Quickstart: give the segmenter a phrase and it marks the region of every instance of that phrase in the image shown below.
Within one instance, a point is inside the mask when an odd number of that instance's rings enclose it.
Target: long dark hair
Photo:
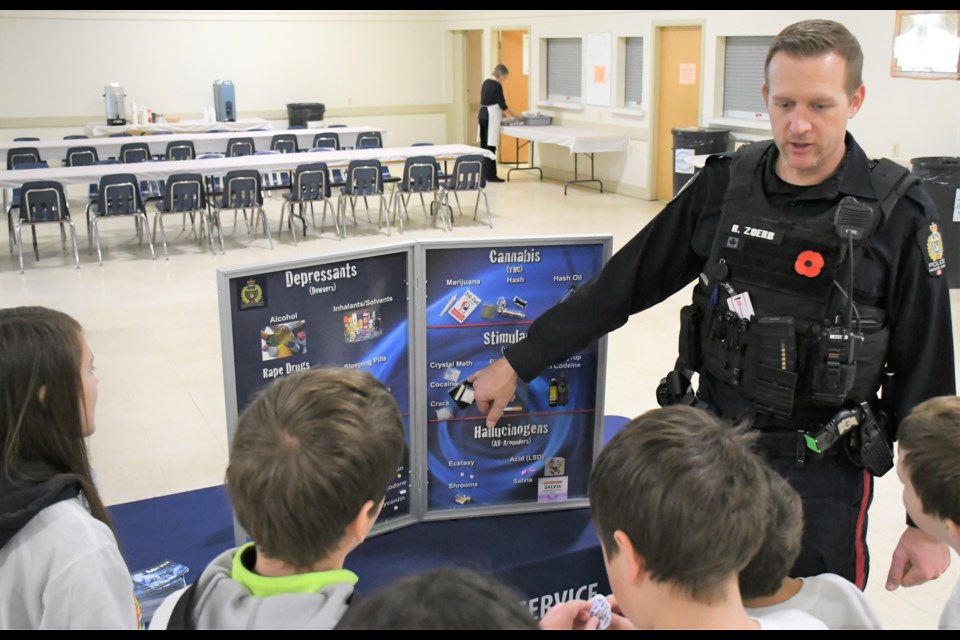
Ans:
[[[0,446],[3,471],[11,482],[41,482],[56,474],[71,474],[79,483],[91,514],[112,529],[110,519],[94,484],[82,424],[84,412],[83,388],[81,376],[82,328],[77,321],[65,313],[42,307],[0,308]]]

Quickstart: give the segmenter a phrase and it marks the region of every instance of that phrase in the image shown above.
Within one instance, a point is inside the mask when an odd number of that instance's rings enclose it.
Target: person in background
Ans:
[[[193,585],[170,595],[155,612],[150,629],[332,629],[351,603],[358,577],[344,567],[345,558],[366,539],[381,510],[388,485],[395,475],[404,453],[404,429],[400,411],[389,391],[369,373],[351,369],[319,369],[296,372],[265,387],[240,414],[232,444],[225,485],[237,520],[254,542],[226,551],[212,561]]]
[[[480,99],[481,106],[478,114],[480,143],[482,148],[493,152],[495,156],[500,134],[500,126],[504,114],[512,118],[520,117],[508,107],[505,100],[502,84],[509,74],[508,68],[502,64],[497,64],[493,71],[492,77],[484,80],[481,88]],[[486,178],[487,182],[504,182],[497,175],[497,161],[488,159],[487,164]]]
[[[98,390],[92,352],[78,322],[67,314],[40,306],[0,309],[0,520],[0,629],[139,629],[139,612],[129,572],[121,555],[108,514],[94,483],[86,442],[96,429],[95,414]]]
[[[737,576],[761,547],[770,498],[767,470],[762,460],[749,448],[755,437],[742,428],[735,428],[701,409],[673,406],[646,412],[617,433],[596,459],[589,483],[589,495],[593,520],[601,542],[608,578],[613,591],[611,629],[826,629],[824,623],[801,611],[788,611],[752,619],[742,605]],[[589,618],[590,602],[574,600],[554,606],[542,617],[542,629],[597,629],[597,617]]]
[[[953,548],[955,552],[960,553],[960,398],[952,395],[930,399],[918,405],[900,425],[897,473],[903,484],[903,501],[909,515],[920,529]],[[938,627],[943,630],[960,630],[960,582],[959,581],[944,607]]]
[[[803,513],[801,499],[794,489],[772,469],[767,469],[771,492],[771,502],[769,508],[763,545],[747,566],[739,574],[740,593],[748,613],[759,618],[790,609],[803,611],[823,621],[829,629],[882,629],[879,618],[863,593],[847,580],[834,574],[825,574],[804,578],[789,578],[788,573],[800,551],[803,526]]]
[[[508,586],[489,576],[464,568],[443,568],[422,573],[396,581],[351,606],[335,629],[342,630],[393,630],[397,629],[466,631],[471,630],[537,630],[537,622],[526,607],[521,604],[523,597]]]

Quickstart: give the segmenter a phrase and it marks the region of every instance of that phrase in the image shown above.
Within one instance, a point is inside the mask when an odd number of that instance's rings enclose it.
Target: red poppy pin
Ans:
[[[820,253],[810,250],[805,250],[798,255],[794,267],[796,272],[801,275],[810,278],[814,278],[819,275],[824,265],[824,258]]]

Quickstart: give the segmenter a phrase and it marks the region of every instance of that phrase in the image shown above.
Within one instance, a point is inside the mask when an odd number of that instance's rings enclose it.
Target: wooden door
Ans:
[[[527,30],[500,31],[500,62],[506,66],[510,72],[503,84],[505,100],[509,108],[518,114],[529,109],[529,76],[523,73],[523,40]],[[512,163],[517,161],[516,146],[516,139],[506,135],[501,134],[498,152],[500,162]],[[520,149],[520,162],[528,162],[528,147]]]
[[[672,128],[699,126],[699,116],[701,73],[701,28],[697,26],[658,27],[659,44],[657,124],[656,198],[662,201],[669,201],[673,196],[674,168],[673,139]]]

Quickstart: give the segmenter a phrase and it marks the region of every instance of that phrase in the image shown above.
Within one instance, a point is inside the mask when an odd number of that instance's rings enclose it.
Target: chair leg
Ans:
[[[294,222],[293,208],[291,202],[290,213],[288,219],[288,223],[290,226],[290,228],[294,246],[298,245],[297,244],[296,225]],[[282,214],[282,207],[281,209],[281,216]],[[265,212],[264,217],[265,219]],[[305,236],[305,230],[304,233]]]
[[[74,255],[77,268],[78,269],[80,268],[80,264],[79,257],[77,237],[76,229],[74,224],[71,219],[68,223],[70,227]]]
[[[18,223],[15,228],[16,239],[16,243],[18,250],[19,261],[20,271],[22,275],[24,272],[23,249],[22,246],[21,225],[22,224]]]
[[[257,207],[257,214],[261,217],[264,229],[267,236],[269,245],[271,250],[273,249],[272,239],[268,224],[267,222],[265,210],[261,207]],[[256,222],[253,223],[256,225]]]
[[[157,212],[154,219],[154,226],[156,227],[157,220],[159,219],[159,223],[165,260],[169,260],[167,241],[162,215]],[[155,242],[156,238],[156,231],[154,228],[154,232],[152,242]],[[185,219],[184,221],[184,228],[185,226]],[[185,218],[185,213],[183,217]]]
[[[489,207],[488,199],[486,194],[485,189],[481,189],[483,196],[488,220],[488,224],[492,230],[493,224],[492,218]]]
[[[100,220],[100,218],[95,217],[92,222],[93,222],[93,233],[95,240],[98,258],[101,268],[103,265],[101,247],[99,233],[99,228],[98,224]]]
[[[457,204],[459,213],[462,217],[462,208],[459,199],[457,191],[454,191],[455,200]],[[452,216],[452,211],[451,214]]]
[[[149,229],[149,225],[147,219],[146,213],[141,212],[141,213],[136,214],[138,219],[141,219],[142,223],[144,229]],[[149,233],[146,233],[147,241],[150,251],[152,259],[155,260],[155,254],[152,240],[149,236]],[[162,228],[162,221],[161,223],[161,230]],[[142,246],[142,240],[141,243]]]
[[[291,202],[289,203],[285,203],[281,206],[281,210],[279,222],[278,235],[278,240],[282,241],[283,222],[288,206],[290,210],[290,220],[293,216],[292,206],[293,208],[293,203]]]
[[[475,203],[474,220],[476,220],[479,204],[481,193],[481,192],[478,188],[478,193],[477,198]]]
[[[33,246],[36,261],[39,261],[39,253],[36,233],[36,229],[35,225],[31,225],[32,246]]]

